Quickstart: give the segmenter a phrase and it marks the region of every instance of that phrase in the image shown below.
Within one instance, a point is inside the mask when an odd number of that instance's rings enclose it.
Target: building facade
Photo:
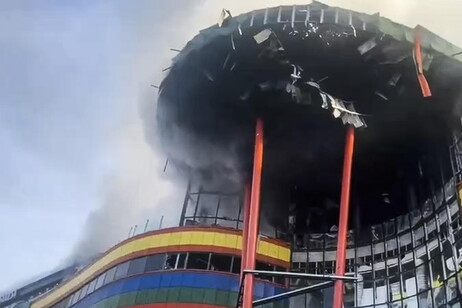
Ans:
[[[240,232],[229,228],[209,227],[180,227],[144,233],[126,240],[107,251],[103,256],[51,292],[31,303],[30,308],[46,308],[88,307],[103,308],[130,307],[191,307],[196,308],[231,307],[236,305],[240,281],[242,238]],[[284,242],[262,237],[258,245],[257,267],[261,269],[287,271],[290,267],[290,248]],[[285,291],[288,288],[284,279],[274,280],[270,276],[269,280],[258,280],[255,286],[255,297],[260,298],[274,295]],[[282,307],[283,303],[276,304],[267,307]]]

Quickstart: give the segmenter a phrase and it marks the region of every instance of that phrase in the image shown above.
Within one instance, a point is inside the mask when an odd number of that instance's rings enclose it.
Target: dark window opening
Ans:
[[[232,257],[227,255],[213,254],[212,255],[210,259],[210,270],[215,271],[217,271],[230,272],[231,270]]]
[[[177,261],[178,254],[168,254],[166,258],[165,265],[164,264],[164,269],[175,269],[176,265],[176,261]]]
[[[239,257],[234,257],[233,260],[232,269],[232,273],[239,274],[241,269],[241,258]]]
[[[209,253],[189,253],[188,260],[186,268],[191,269],[204,269],[204,270],[208,269],[209,259]]]
[[[179,254],[177,262],[177,267],[175,268],[179,269],[183,269],[185,268],[187,253],[182,253],[180,254]]]

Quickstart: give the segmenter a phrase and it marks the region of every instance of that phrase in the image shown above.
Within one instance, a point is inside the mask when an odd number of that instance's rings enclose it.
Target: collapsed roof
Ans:
[[[376,14],[368,15],[315,2],[309,5],[284,6],[254,11],[234,18],[225,10],[219,24],[202,31],[176,56],[159,90],[158,119],[160,132],[168,155],[176,165],[198,173],[215,184],[244,178],[250,170],[254,122],[257,115],[265,120],[265,145],[264,186],[267,190],[267,203],[281,203],[293,186],[304,192],[303,203],[323,204],[328,200],[338,200],[341,167],[343,151],[344,124],[350,124],[360,129],[355,156],[353,191],[363,189],[363,203],[375,202],[374,196],[392,193],[397,205],[389,215],[396,215],[409,207],[407,193],[411,186],[415,190],[423,167],[429,178],[440,172],[431,162],[436,158],[445,161],[447,141],[460,116],[460,86],[462,79],[462,50],[422,27],[412,29],[395,23]],[[447,175],[450,167],[443,166]],[[407,189],[396,187],[398,182]]]

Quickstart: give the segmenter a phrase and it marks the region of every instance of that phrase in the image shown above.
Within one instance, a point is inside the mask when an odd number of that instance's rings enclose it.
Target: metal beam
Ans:
[[[344,276],[345,272],[347,237],[349,212],[351,179],[354,144],[354,139],[355,131],[353,126],[349,125],[347,129],[345,144],[344,160],[342,182],[341,197],[338,232],[336,264],[336,275],[340,276]],[[333,308],[343,308],[344,284],[344,280],[336,280],[334,287],[334,293]]]
[[[271,271],[249,270],[244,270],[244,274],[254,274],[260,276],[282,277],[289,278],[293,278],[319,280],[333,281],[336,280],[351,281],[355,281],[359,278],[355,277],[344,276],[332,275],[321,275],[305,273],[284,272],[278,271]]]
[[[332,286],[334,282],[329,281],[325,282],[324,282],[314,285],[301,288],[276,295],[261,299],[254,301],[253,302],[253,307],[254,307],[281,300],[285,299],[302,294],[304,294],[328,287]]]
[[[255,269],[256,261],[256,249],[259,226],[260,199],[262,170],[263,164],[263,136],[264,132],[263,127],[263,121],[261,118],[257,118],[256,124],[254,156],[252,180],[249,222],[249,228],[246,255],[246,264],[245,269],[251,270]],[[243,297],[243,308],[252,308],[253,296],[254,275],[245,275]]]

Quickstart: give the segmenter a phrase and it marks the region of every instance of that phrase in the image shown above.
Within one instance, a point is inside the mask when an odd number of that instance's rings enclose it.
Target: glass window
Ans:
[[[118,265],[116,271],[114,278],[114,280],[117,280],[123,278],[127,276],[128,269],[129,267],[129,262],[131,261],[128,261]]]
[[[95,290],[96,290],[102,287],[104,283],[105,274],[107,273],[104,273],[100,275],[97,279],[96,286],[95,285]]]
[[[154,254],[156,255],[151,255],[147,257],[145,268],[145,272],[155,271],[163,269],[163,267],[165,260],[165,254]]]
[[[69,298],[68,304],[67,307],[69,307],[73,305],[74,304],[74,300],[75,294],[76,293],[72,294],[71,295]]]
[[[167,254],[166,260],[165,262],[164,269],[175,269],[177,258],[178,254]]]
[[[106,272],[106,275],[104,283],[105,285],[113,281],[114,281],[115,275],[117,268],[117,266],[114,266]]]
[[[208,269],[209,253],[189,253],[188,260],[186,268],[191,269]]]
[[[80,289],[76,291],[73,295],[71,299],[71,301],[70,305],[74,305],[77,302],[80,295],[80,291],[81,291]]]
[[[273,280],[275,283],[281,284],[285,284],[286,280],[284,277],[274,277]],[[286,269],[282,267],[278,266],[275,266],[275,270],[279,272],[286,272]],[[305,262],[304,264],[306,264]]]
[[[86,296],[89,285],[90,284],[87,284],[83,286],[80,293],[79,298],[79,300],[83,299]]]
[[[95,289],[96,284],[97,280],[98,279],[95,279],[90,282],[89,287],[87,293],[87,294],[91,294]]]
[[[228,255],[212,254],[210,261],[210,270],[216,271],[229,272],[231,271],[231,265],[232,257]]]
[[[139,274],[143,273],[145,268],[146,260],[148,258],[144,257],[142,257],[140,258],[134,259],[130,261],[129,266],[128,273],[127,271],[127,276]]]
[[[257,262],[256,265],[256,270],[267,271],[273,271],[274,267],[273,265],[266,263],[261,262]],[[266,280],[272,281],[272,277],[270,276],[259,276],[259,278]]]
[[[239,257],[233,257],[232,272],[233,273],[239,274],[241,269],[241,258]]]
[[[177,264],[176,268],[179,269],[183,269],[185,268],[185,264],[187,253],[180,253],[178,257]]]

